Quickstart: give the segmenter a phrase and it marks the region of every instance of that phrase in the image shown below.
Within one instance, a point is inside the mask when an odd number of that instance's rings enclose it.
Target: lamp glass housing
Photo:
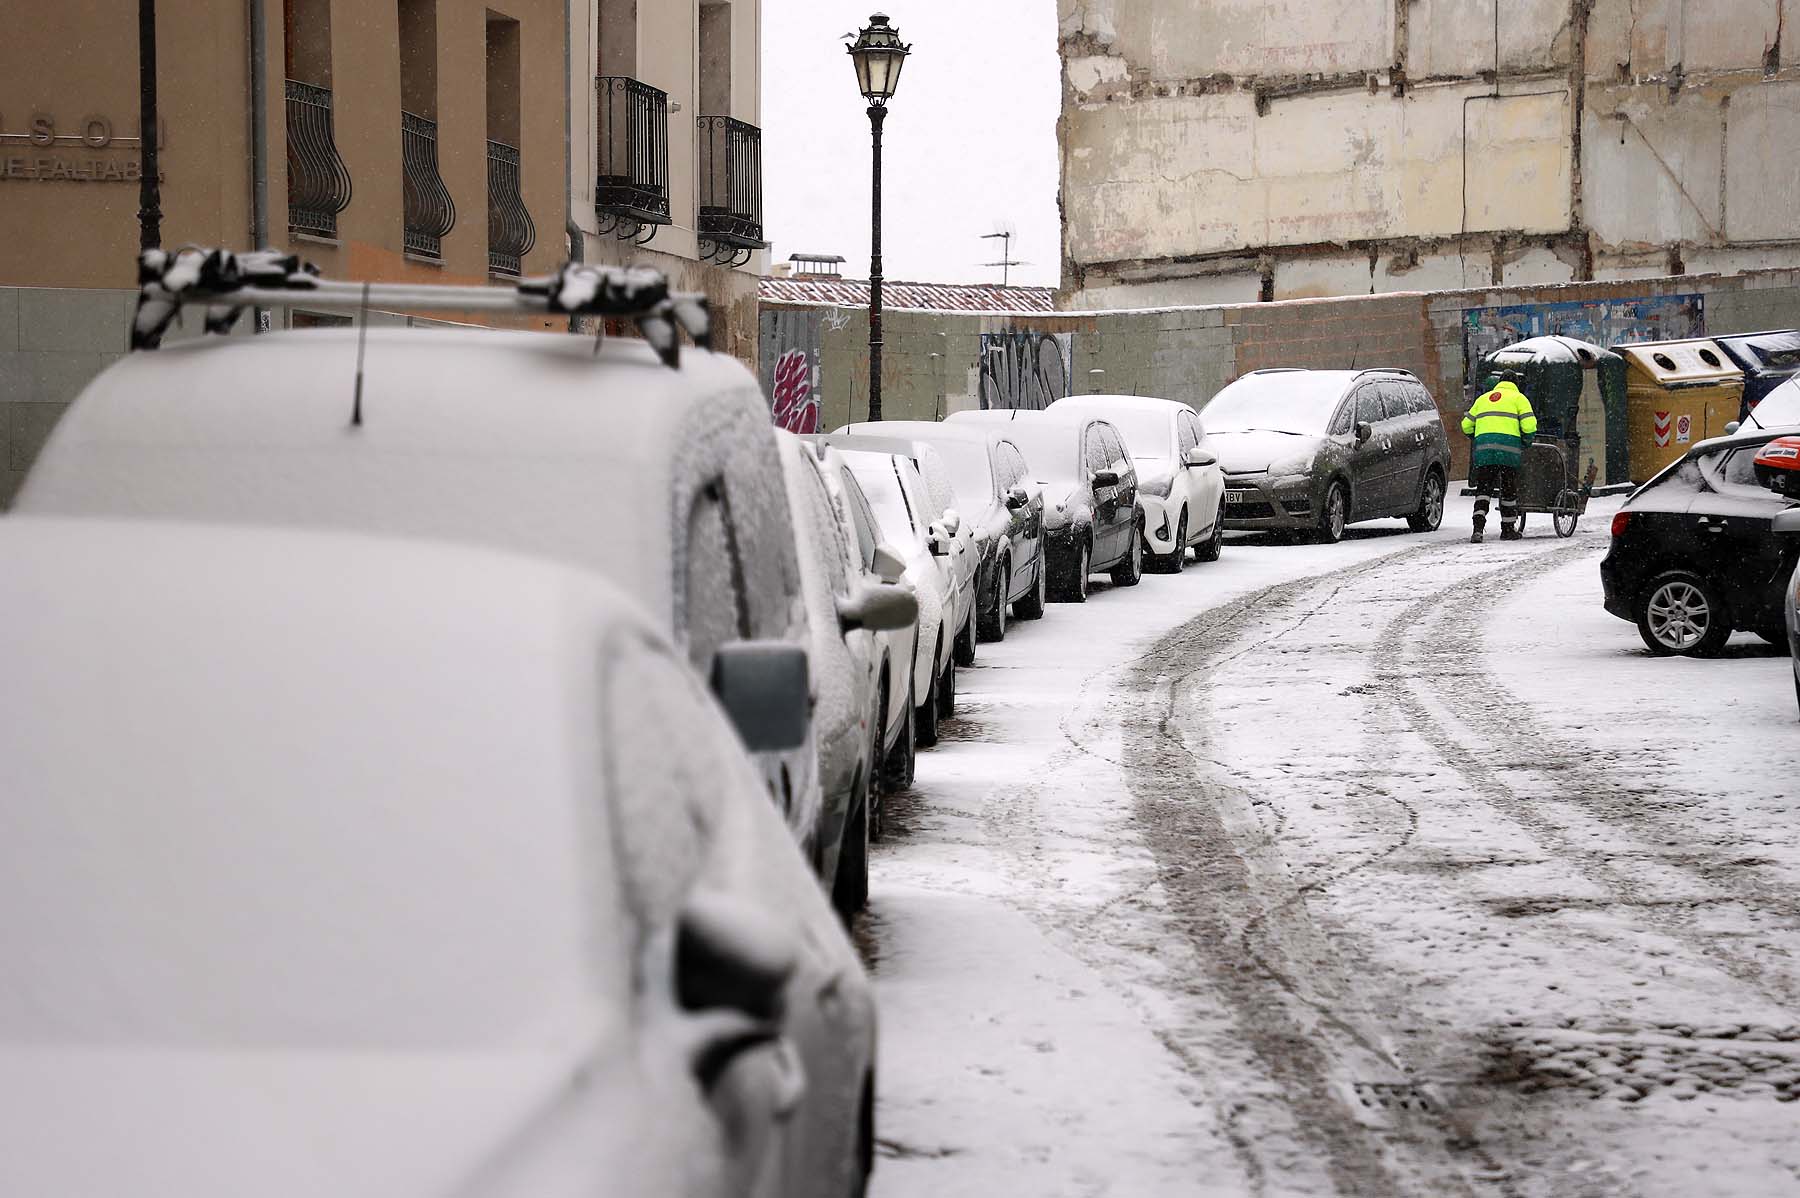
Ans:
[[[889,24],[886,15],[877,13],[871,16],[870,23],[848,49],[853,59],[860,91],[871,105],[885,105],[895,92],[905,59],[911,47],[900,42],[897,31]]]

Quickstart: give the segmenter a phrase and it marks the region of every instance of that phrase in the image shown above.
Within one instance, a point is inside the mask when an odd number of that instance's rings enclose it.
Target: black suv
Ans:
[[[1637,490],[1613,519],[1611,549],[1600,565],[1606,611],[1637,624],[1645,645],[1656,655],[1708,656],[1719,652],[1735,629],[1753,632],[1773,644],[1784,644],[1785,588],[1800,555],[1800,538],[1776,536],[1771,526],[1774,517],[1794,504],[1759,484],[1752,465],[1759,449],[1778,434],[1759,431],[1703,442]]]

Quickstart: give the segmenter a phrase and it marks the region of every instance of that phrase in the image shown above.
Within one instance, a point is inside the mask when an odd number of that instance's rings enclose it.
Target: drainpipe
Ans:
[[[574,115],[572,105],[572,57],[574,0],[565,0],[565,57],[563,77],[564,88],[565,136],[565,166],[563,184],[566,196],[565,212],[571,262],[581,262],[584,258],[583,235],[575,217],[576,190],[572,181],[573,161],[573,133]],[[578,318],[570,315],[568,331],[573,334],[579,331]]]
[[[264,0],[248,0],[251,175],[251,248],[261,249],[269,246],[268,224],[267,133],[266,104],[266,30]],[[257,307],[253,313],[253,330],[258,333],[268,330],[270,322],[269,308]]]

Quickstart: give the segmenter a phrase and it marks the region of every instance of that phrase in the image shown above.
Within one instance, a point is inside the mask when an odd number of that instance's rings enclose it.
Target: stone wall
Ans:
[[[1461,415],[1473,362],[1488,349],[1546,332],[1576,336],[1602,345],[1800,326],[1800,270],[1731,276],[1679,276],[1635,281],[1406,293],[1248,304],[1025,316],[890,310],[885,315],[884,417],[929,419],[973,407],[1040,406],[1045,392],[1060,383],[1060,394],[1097,392],[1159,395],[1201,405],[1226,384],[1248,370],[1281,366],[1325,368],[1400,367],[1428,383],[1453,434]],[[867,316],[862,310],[765,303],[762,310],[762,379],[783,425],[803,428],[795,416],[815,408],[809,420],[824,431],[867,416]],[[1466,441],[1457,433],[1450,438],[1460,471],[1466,467]]]
[[[0,287],[0,509],[9,505],[25,473],[64,410],[90,379],[125,353],[136,293],[130,290],[17,287]]]

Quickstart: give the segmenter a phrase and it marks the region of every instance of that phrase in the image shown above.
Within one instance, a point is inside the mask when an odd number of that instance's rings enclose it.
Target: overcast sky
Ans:
[[[772,244],[771,262],[785,262],[794,251],[844,255],[846,276],[867,277],[869,243],[869,125],[844,40],[880,8],[913,47],[884,127],[884,274],[891,280],[999,283],[1002,271],[980,265],[1001,259],[1000,241],[980,241],[981,235],[1009,226],[1014,232],[1012,257],[1031,263],[1012,270],[1013,283],[1059,283],[1058,169],[1055,127],[1060,99],[1055,0],[899,0],[884,9],[873,0],[763,0],[763,125],[765,236]]]

